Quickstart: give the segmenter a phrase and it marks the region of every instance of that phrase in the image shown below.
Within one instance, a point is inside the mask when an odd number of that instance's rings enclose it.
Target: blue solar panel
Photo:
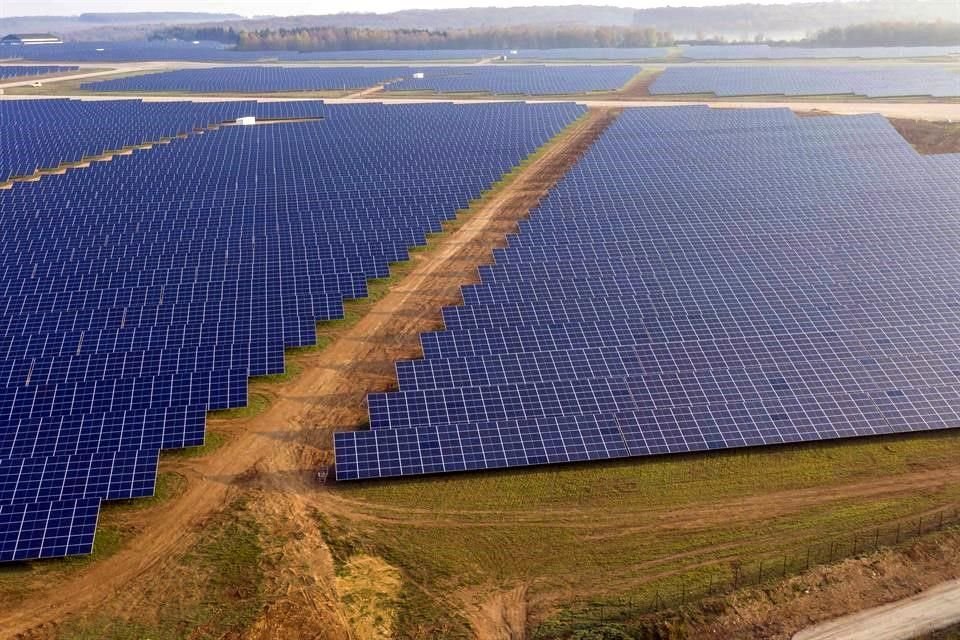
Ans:
[[[263,118],[298,118],[323,116],[324,104],[316,101],[264,103],[249,101],[210,103],[171,102],[147,103],[137,100],[88,101],[59,99],[44,100],[0,100],[0,182],[15,177],[31,176],[40,169],[48,169],[102,155],[106,152],[163,140],[245,116],[255,116]]]
[[[813,47],[773,46],[762,44],[752,45],[695,45],[682,47],[681,55],[686,58],[701,60],[723,60],[778,59],[782,60],[797,59],[870,59],[923,58],[953,56],[960,54],[960,46],[872,47]]]
[[[385,83],[411,74],[411,69],[400,67],[304,67],[249,66],[245,67],[224,67],[197,69],[186,69],[87,83],[82,88],[97,91],[161,92],[174,91],[208,93],[250,93],[346,90],[366,88]]]
[[[581,66],[483,65],[449,67],[434,66],[424,67],[305,67],[259,66],[186,69],[87,83],[82,88],[98,91],[164,92],[179,91],[206,93],[251,93],[336,90],[353,90],[384,84],[387,91],[426,91],[440,93],[477,92],[508,95],[555,95],[618,90],[640,71],[639,67],[626,65]]]
[[[323,118],[280,125],[222,127],[77,171],[20,184],[0,193],[0,332],[0,561],[89,552],[99,501],[152,495],[159,450],[203,444],[206,411],[246,404],[248,376],[282,372],[284,347],[316,344],[316,322],[343,317],[343,300],[365,296],[367,278],[388,276],[390,263],[400,260],[512,168],[585,111],[574,104],[409,105],[293,103],[172,103],[168,110],[137,101],[105,101],[104,111],[122,113],[121,121],[144,123],[143,136],[156,133],[144,118],[159,115],[159,127],[189,130],[244,114],[284,119],[313,114]],[[36,120],[35,132],[54,126],[43,119],[59,112],[82,113],[86,107],[70,101],[31,102],[36,108],[5,100],[0,107]],[[111,140],[109,127],[100,132],[81,128],[77,144],[39,149],[51,157],[74,152],[89,141]],[[0,150],[20,148],[0,137]]]
[[[21,65],[2,65],[0,68],[0,79],[6,80],[20,78],[28,78],[32,76],[40,76],[65,73],[79,70],[78,66],[62,66],[40,65],[29,66]]]
[[[371,431],[336,434],[337,478],[346,480],[628,457],[960,427],[960,316],[953,303],[960,290],[960,262],[957,258],[960,155],[921,157],[879,116],[798,118],[788,111],[677,107],[626,110],[495,255],[495,264],[480,269],[480,284],[463,287],[464,305],[443,310],[446,330],[421,335],[425,358],[397,364],[400,391],[369,396]]]
[[[406,76],[400,81],[386,85],[386,91],[426,91],[438,93],[469,93],[476,92],[505,95],[552,95],[577,94],[598,91],[614,91],[620,89],[641,71],[640,67],[627,65],[577,66],[545,66],[515,65],[509,66],[480,65],[468,67],[432,68],[419,69],[424,78]]]
[[[102,453],[78,454],[70,456],[48,456],[36,458],[17,458],[0,461],[0,504],[8,505],[59,501],[92,497],[113,500],[153,496],[157,469],[159,449],[120,449]]]
[[[12,505],[0,505],[0,562],[87,554],[92,552],[100,502],[98,498]]]
[[[633,48],[569,48],[547,49],[521,49],[514,53],[505,54],[509,59],[536,60],[601,61],[635,61],[667,59],[671,53],[670,49],[659,47],[635,47]]]
[[[805,96],[810,95],[856,95],[868,97],[907,97],[911,96],[960,97],[960,75],[948,68],[933,65],[877,67],[863,65],[853,66],[814,66],[798,67],[797,66],[716,66],[670,67],[657,77],[648,90],[653,95],[711,94],[722,97],[761,95]]]

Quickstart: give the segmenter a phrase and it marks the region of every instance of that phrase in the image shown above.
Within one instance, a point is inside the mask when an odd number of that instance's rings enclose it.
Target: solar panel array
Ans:
[[[378,85],[413,73],[410,69],[402,67],[305,67],[247,66],[192,69],[184,69],[89,83],[84,84],[81,88],[99,91],[120,91],[157,92],[176,91],[205,93],[252,93],[338,90],[360,89]]]
[[[80,67],[74,66],[48,66],[0,65],[0,79],[6,79],[39,76],[76,71]]]
[[[629,61],[656,60],[667,58],[671,53],[670,48],[658,47],[636,47],[634,48],[572,48],[550,49],[519,49],[516,54],[505,52],[500,52],[511,59],[538,60],[564,60],[603,61]]]
[[[321,61],[429,61],[478,60],[491,58],[506,53],[499,50],[471,49],[440,49],[438,50],[356,50],[334,51],[315,51],[298,53],[294,56],[284,56],[283,60],[290,61],[298,60]]]
[[[856,95],[874,98],[915,96],[952,97],[960,96],[960,72],[936,65],[913,65],[909,67],[893,66],[884,68],[852,66],[704,66],[670,67],[656,78],[648,90],[654,95],[713,94],[723,97],[763,95],[807,96],[814,95]]]
[[[574,104],[529,105],[504,103],[467,105],[325,105],[323,120],[266,126],[226,127],[60,176],[22,184],[0,194],[0,372],[0,561],[89,552],[100,501],[150,495],[154,488],[158,450],[202,444],[206,410],[242,406],[246,402],[248,376],[283,372],[284,347],[316,344],[316,321],[342,317],[344,299],[365,296],[367,278],[387,276],[390,263],[408,258],[408,248],[417,245],[543,143],[584,112]],[[196,118],[206,118],[209,106],[198,104]]]
[[[600,91],[613,91],[621,88],[641,71],[640,67],[629,65],[587,66],[493,65],[478,65],[457,67],[419,69],[425,74],[422,79],[405,76],[403,80],[386,85],[386,91],[427,91],[439,93],[487,93],[497,95],[566,95]]]
[[[103,91],[161,92],[176,91],[215,93],[253,93],[360,89],[385,84],[388,91],[427,91],[441,93],[475,92],[505,95],[560,95],[619,89],[640,71],[639,67],[626,65],[596,66],[477,65],[453,67],[298,67],[256,66],[178,70],[82,84],[84,89]],[[424,78],[414,78],[416,73],[422,73]]]
[[[195,45],[190,42],[180,41],[156,41],[94,42],[68,42],[61,44],[10,48],[10,50],[0,50],[0,57],[13,56],[28,60],[56,62],[82,62],[86,63],[107,62],[170,61],[217,62],[253,62],[281,56],[294,56],[295,52],[234,51],[226,48],[222,44],[213,42],[202,42]]]
[[[398,363],[399,391],[368,396],[371,430],[335,434],[337,479],[350,480],[653,455],[959,427],[960,423],[960,319],[955,303],[960,286],[960,223],[960,156],[921,157],[879,116],[800,118],[785,110],[727,110],[693,106],[626,110],[495,255],[495,265],[480,269],[480,284],[463,287],[464,305],[444,309],[445,330],[421,335],[424,359]]]
[[[260,103],[253,101],[207,103],[173,102],[152,103],[135,100],[86,101],[62,99],[36,100],[8,100],[0,100],[0,182],[16,177],[31,176],[39,169],[49,169],[124,148],[169,138],[201,128],[250,115],[265,118],[295,118],[323,116],[324,104],[316,101]]]
[[[900,59],[943,57],[960,55],[960,46],[894,47],[810,47],[772,46],[764,44],[752,44],[750,45],[695,45],[683,47],[681,55],[686,58],[700,60],[799,59]]]

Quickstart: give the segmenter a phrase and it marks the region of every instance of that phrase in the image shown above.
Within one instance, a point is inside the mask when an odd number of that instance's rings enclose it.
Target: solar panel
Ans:
[[[400,260],[516,165],[585,111],[575,104],[404,105],[295,103],[175,103],[159,109],[139,101],[104,101],[104,113],[118,113],[119,122],[143,125],[123,141],[148,138],[164,128],[189,130],[243,113],[289,120],[312,114],[322,118],[260,127],[223,127],[65,174],[20,184],[0,193],[0,339],[0,561],[89,553],[100,501],[152,495],[159,450],[203,444],[206,411],[246,405],[249,376],[283,372],[285,347],[316,344],[316,322],[343,317],[343,300],[367,295],[367,278],[388,276],[390,263]],[[33,101],[38,107],[3,100],[0,109],[27,114],[28,132],[49,131],[57,114],[86,112],[73,101]],[[35,157],[71,157],[91,144],[117,144],[119,130],[79,127],[75,142],[38,148]],[[0,138],[0,149],[17,154],[19,137]]]
[[[99,498],[0,506],[0,562],[59,557],[92,553],[100,502]]]
[[[788,111],[673,107],[626,110],[495,254],[495,264],[480,269],[480,283],[463,287],[464,305],[444,309],[445,330],[421,335],[425,358],[397,364],[400,391],[369,395],[370,431],[336,434],[337,479],[349,480],[620,458],[960,427],[956,404],[960,397],[960,318],[953,304],[960,287],[960,260],[956,259],[959,155],[921,157],[879,116],[798,118]]]
[[[856,95],[874,98],[919,96],[940,97],[960,97],[960,76],[948,68],[931,64],[918,66],[896,66],[880,67],[863,65],[849,66],[719,66],[669,67],[650,84],[649,92],[653,95],[710,94],[722,97],[762,95],[805,96],[816,95]]]
[[[556,95],[618,90],[641,71],[640,67],[628,65],[576,66],[502,65],[476,65],[472,66],[386,67],[349,66],[329,67],[310,67],[258,66],[185,69],[86,83],[83,88],[95,91],[237,93],[289,92],[306,91],[345,91],[383,85],[386,91],[423,91],[439,93],[478,92],[503,95]]]
[[[0,79],[7,79],[28,78],[34,76],[45,76],[76,71],[80,68],[76,66],[28,65],[2,65],[0,68]]]

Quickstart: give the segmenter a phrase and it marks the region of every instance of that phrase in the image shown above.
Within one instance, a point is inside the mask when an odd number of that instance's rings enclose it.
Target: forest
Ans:
[[[381,49],[400,50],[431,49],[479,49],[612,47],[616,48],[668,46],[674,42],[671,34],[644,27],[598,27],[558,26],[550,27],[514,26],[510,27],[442,30],[412,29],[390,29],[343,27],[318,27],[291,29],[265,29],[253,31],[237,30],[231,27],[174,27],[159,32],[153,37],[189,40],[210,40],[234,45],[241,50],[277,50],[322,51]]]
[[[819,32],[814,37],[804,40],[802,44],[814,46],[845,47],[874,46],[947,46],[960,45],[960,23],[939,21],[918,23],[904,22],[879,22],[827,29]]]

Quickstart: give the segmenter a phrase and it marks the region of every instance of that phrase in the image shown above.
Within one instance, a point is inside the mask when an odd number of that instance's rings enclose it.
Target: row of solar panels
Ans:
[[[0,79],[10,79],[64,73],[78,70],[78,66],[61,66],[39,65],[30,66],[20,65],[0,65]]]
[[[804,67],[784,66],[716,66],[670,67],[656,78],[648,90],[654,95],[711,94],[724,97],[762,95],[806,96],[811,95],[855,95],[875,98],[915,96],[960,97],[960,70],[933,65],[912,65],[883,67],[855,66],[808,66]]]
[[[186,69],[87,83],[82,88],[99,91],[156,92],[173,91],[207,93],[246,93],[348,90],[384,85],[385,91],[425,91],[443,93],[477,92],[504,95],[557,95],[618,90],[640,71],[639,67],[624,65],[582,66],[480,65],[453,67],[267,67],[263,66]]]
[[[876,116],[800,118],[785,110],[712,110],[705,107],[627,109],[495,255],[495,265],[480,269],[480,284],[463,287],[464,306],[444,309],[446,330],[422,335],[423,360],[398,363],[399,391],[369,396],[370,431],[336,434],[336,474],[340,481],[686,452],[960,427],[960,317],[952,304],[960,290],[960,261],[957,257],[960,156],[921,157],[884,119]]]
[[[172,102],[147,103],[136,100],[89,101],[58,99],[29,101],[8,99],[0,101],[0,180],[33,175],[37,170],[55,168],[64,163],[72,163],[111,151],[158,141],[245,116],[252,116],[267,119],[322,117],[325,106],[320,102],[263,102],[247,101],[206,103]]]
[[[177,70],[89,83],[83,88],[100,91],[155,92],[242,93],[353,90],[382,85],[387,92],[482,93],[498,95],[565,95],[619,90],[642,70],[638,67],[627,65],[577,66],[481,65],[453,67],[238,67]],[[940,65],[922,65],[878,67],[868,66],[717,66],[672,66],[658,75],[648,89],[652,95],[710,94],[721,96],[778,95],[798,96],[817,95],[857,95],[875,98],[913,96],[960,97],[960,72]]]
[[[674,56],[695,60],[804,59],[824,59],[845,58],[858,59],[927,58],[960,55],[960,47],[878,47],[810,48],[765,45],[691,45],[672,49],[664,47],[605,48],[431,50],[373,50],[300,52],[290,51],[234,51],[214,42],[151,41],[147,42],[81,42],[17,49],[6,54],[33,60],[77,62],[175,60],[210,62],[311,61],[477,60],[502,57],[524,60],[615,60],[629,61],[659,60]]]
[[[573,104],[308,105],[269,108],[274,113],[321,113],[324,119],[267,126],[225,127],[61,175],[0,191],[0,271],[0,496],[0,561],[89,552],[99,501],[152,494],[158,450],[202,444],[206,410],[245,405],[249,375],[283,372],[283,348],[316,343],[316,322],[341,317],[343,299],[366,295],[366,278],[388,275],[390,263],[407,257],[408,248],[418,244],[521,161],[585,111]],[[179,104],[173,123],[193,123],[258,105]],[[154,112],[151,106],[135,101],[115,105],[140,122]],[[53,112],[36,103],[8,107],[38,119]]]

